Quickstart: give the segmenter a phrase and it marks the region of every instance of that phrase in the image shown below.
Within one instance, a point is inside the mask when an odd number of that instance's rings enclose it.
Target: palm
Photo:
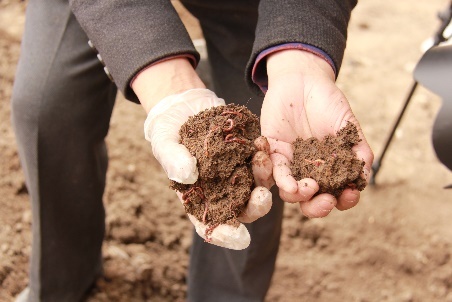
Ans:
[[[286,87],[278,86],[273,90],[269,90],[264,101],[261,118],[262,134],[267,137],[286,143],[291,143],[298,137],[305,139],[311,137],[321,138],[328,134],[334,134],[344,125],[346,121],[357,122],[351,111],[349,104],[341,92],[330,79],[317,77],[312,79],[305,79],[303,83],[299,83],[295,90],[291,87]]]
[[[331,78],[320,74],[314,74],[294,78],[292,74],[288,79],[279,79],[270,86],[265,98],[261,115],[262,134],[268,138],[270,145],[271,158],[274,166],[274,178],[280,190],[281,197],[287,202],[301,202],[302,211],[308,216],[315,217],[322,217],[327,215],[336,204],[339,209],[346,209],[356,204],[359,198],[359,192],[347,190],[336,200],[331,194],[322,194],[312,198],[318,190],[318,184],[312,179],[303,180],[303,183],[309,183],[309,188],[300,186],[300,182],[296,182],[290,174],[289,166],[293,155],[291,144],[298,137],[305,139],[312,137],[320,139],[329,134],[333,135],[349,121],[357,125],[362,141],[354,148],[358,156],[366,161],[366,169],[370,169],[373,155],[363,136],[358,123],[352,112],[347,100]]]

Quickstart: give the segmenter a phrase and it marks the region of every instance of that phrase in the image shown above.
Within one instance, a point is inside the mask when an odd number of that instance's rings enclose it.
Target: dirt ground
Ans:
[[[452,191],[442,189],[452,182],[452,174],[437,161],[430,140],[432,123],[442,100],[422,87],[416,93],[388,152],[375,186],[363,190],[361,204],[346,212],[333,211],[327,218],[308,220],[303,218],[295,205],[286,205],[281,246],[275,274],[266,301],[447,301],[452,302]],[[158,164],[151,156],[150,147],[143,137],[144,111],[138,106],[119,98],[115,108],[108,139],[110,158],[107,189],[105,195],[107,234],[104,246],[105,278],[99,280],[88,301],[181,301],[186,295],[186,272],[192,228],[173,192],[168,187],[169,183]],[[349,34],[348,46],[338,84],[348,97],[371,146],[378,156],[412,81],[412,70],[421,55],[420,44],[435,31],[438,25],[436,13],[447,5],[448,0],[405,0],[393,1],[363,0],[353,13]],[[16,64],[19,56],[26,3],[15,0],[0,0],[0,246],[0,301],[11,301],[27,284],[31,218],[30,208],[10,120],[10,99]],[[192,19],[187,24],[193,37],[199,37],[200,33]]]

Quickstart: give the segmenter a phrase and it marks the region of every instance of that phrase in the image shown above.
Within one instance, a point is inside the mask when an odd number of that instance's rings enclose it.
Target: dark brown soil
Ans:
[[[293,161],[291,167],[293,175],[296,180],[300,180],[304,178],[311,178],[317,181],[319,185],[319,191],[315,194],[329,193],[337,197],[348,187],[362,191],[366,187],[366,181],[361,176],[362,170],[365,163],[362,160],[358,159],[352,149],[360,140],[357,129],[354,124],[348,122],[346,126],[337,132],[336,137],[331,135],[325,136],[323,140],[312,137],[306,140],[299,138],[293,143],[294,153]]]
[[[171,188],[183,193],[183,197],[185,210],[210,227],[208,231],[220,224],[230,224],[238,227],[237,218],[245,208],[254,187],[254,181],[251,166],[252,157],[257,151],[253,141],[259,136],[260,130],[258,117],[252,113],[244,106],[230,105],[212,108],[204,111],[190,118],[180,129],[181,141],[197,159],[198,163],[199,177],[196,183],[190,186],[172,181]]]

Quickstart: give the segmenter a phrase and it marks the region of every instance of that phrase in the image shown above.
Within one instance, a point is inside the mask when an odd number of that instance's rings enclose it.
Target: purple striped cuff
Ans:
[[[268,79],[266,65],[266,57],[271,54],[279,51],[293,49],[297,49],[309,52],[318,56],[322,58],[332,67],[335,74],[336,74],[336,68],[334,63],[330,56],[322,50],[316,47],[309,45],[301,43],[286,43],[278,45],[266,49],[260,53],[257,57],[252,70],[252,80],[255,84],[259,86],[261,90],[265,93],[268,89]]]

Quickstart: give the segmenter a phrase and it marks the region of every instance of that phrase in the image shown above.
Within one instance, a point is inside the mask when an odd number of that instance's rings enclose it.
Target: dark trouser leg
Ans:
[[[251,246],[242,251],[233,251],[204,243],[200,237],[195,234],[191,255],[189,278],[189,301],[216,301],[220,302],[263,301],[268,289],[274,269],[280,239],[283,204],[274,187],[273,194],[273,207],[268,215],[247,226],[251,236]],[[262,99],[251,94],[244,81],[244,70],[251,51],[255,25],[257,21],[257,1],[247,2],[241,0],[236,3],[232,1],[224,1],[224,7],[219,7],[217,3],[209,5],[209,1],[187,0],[183,3],[201,22],[208,49],[209,60],[211,64],[214,87],[214,91],[228,102],[246,104],[254,113],[259,115],[262,103]]]
[[[12,117],[22,164],[32,204],[33,223],[32,230],[33,234],[30,273],[30,291],[29,301],[79,301],[101,270],[101,247],[104,234],[104,210],[102,201],[107,165],[107,154],[104,139],[108,131],[109,121],[117,89],[110,83],[94,53],[87,45],[87,38],[71,13],[67,1],[33,1],[28,4],[22,50],[14,86],[12,102]]]

